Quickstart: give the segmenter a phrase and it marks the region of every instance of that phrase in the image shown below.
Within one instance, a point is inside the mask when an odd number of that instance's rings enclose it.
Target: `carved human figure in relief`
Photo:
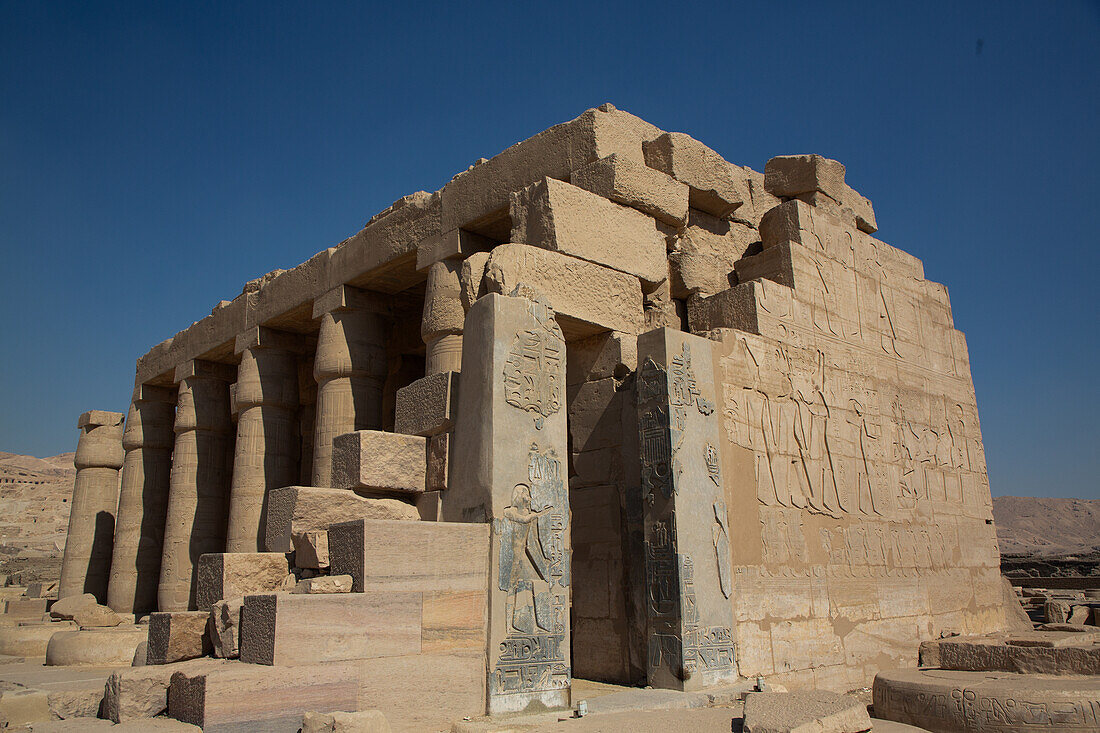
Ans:
[[[500,588],[508,593],[506,601],[506,617],[511,628],[522,633],[548,632],[550,628],[550,614],[548,568],[549,562],[538,535],[536,519],[552,510],[550,506],[537,510],[532,507],[531,489],[527,484],[519,483],[513,489],[511,505],[503,509],[504,524],[502,528],[501,551]]]

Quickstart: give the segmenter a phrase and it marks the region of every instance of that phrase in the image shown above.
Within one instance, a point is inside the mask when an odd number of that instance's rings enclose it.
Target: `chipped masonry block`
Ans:
[[[658,231],[653,219],[639,212],[562,181],[547,178],[512,195],[510,210],[512,221],[511,241],[536,246],[576,257],[635,276],[652,286],[667,276],[665,237]]]
[[[115,723],[121,723],[132,720],[145,720],[164,713],[167,708],[167,692],[172,675],[178,671],[193,671],[216,668],[222,662],[206,659],[197,659],[172,664],[119,669],[113,672],[106,682],[103,700],[103,717]]]
[[[745,697],[743,729],[745,733],[831,733],[861,733],[872,730],[872,722],[868,714],[866,704],[853,695],[845,695],[824,690],[805,690],[796,692],[751,692]]]
[[[727,218],[747,200],[748,194],[744,181],[735,175],[731,165],[716,152],[697,140],[683,133],[667,133],[647,142],[643,146],[646,165],[661,171],[690,186],[689,202],[692,208],[701,210],[721,218]]]
[[[396,492],[406,494],[423,493],[426,485],[427,438],[373,430],[362,430],[335,437],[333,444],[333,458],[332,479],[334,488],[371,492]]]
[[[446,489],[450,481],[452,433],[448,432],[432,436],[428,441],[428,450],[426,474],[426,492],[438,492]],[[418,498],[418,510],[420,507],[420,498]]]
[[[216,601],[231,598],[238,598],[251,593],[274,591],[284,582],[290,570],[285,554],[276,552],[264,553],[213,553],[200,556],[197,571],[196,603],[199,610],[208,611]]]
[[[484,591],[488,583],[488,559],[489,525],[480,523],[429,522],[405,522],[366,519],[332,525],[329,529],[330,572],[334,575],[348,574],[353,577],[353,592],[383,592],[391,590],[457,591]]]
[[[1080,634],[1052,632],[1032,632],[1017,638],[1000,636],[988,637],[955,637],[934,642],[939,648],[934,652],[929,651],[928,659],[938,655],[938,666],[945,670],[999,671],[1021,674],[1066,675],[1100,675],[1100,645],[1090,638],[1082,639]],[[922,664],[925,657],[922,643]]]
[[[840,162],[817,155],[774,156],[765,166],[765,188],[769,193],[782,198],[799,198],[826,209],[830,209],[844,218],[851,217],[852,224],[867,233],[875,233],[877,226],[871,202],[845,183],[845,167]],[[824,199],[814,194],[824,194]]]
[[[212,605],[208,625],[208,632],[212,646],[212,653],[214,657],[229,659],[239,657],[239,635],[241,610],[243,606],[243,597],[224,600],[219,600]]]
[[[661,135],[659,129],[635,116],[607,104],[599,108],[588,110],[574,120],[554,126],[455,176],[442,190],[442,231],[462,228],[480,232],[505,216],[510,194],[545,177],[564,179],[573,171],[599,159],[615,153],[642,162],[642,141]]]
[[[292,542],[294,550],[294,563],[297,568],[312,569],[322,569],[327,568],[329,564],[327,530],[310,530],[304,532],[292,533]]]
[[[245,597],[240,637],[240,660],[247,663],[287,666],[414,654],[421,652],[421,614],[422,594],[418,592],[289,594],[254,595]]]
[[[137,645],[146,639],[146,630],[142,627],[129,626],[121,628],[100,628],[58,632],[51,637],[47,645],[45,662],[47,666],[95,666],[104,667],[130,664],[134,656]]]
[[[395,423],[394,432],[411,435],[432,436],[452,430],[454,423],[454,416],[457,405],[460,372],[449,371],[423,377],[400,389],[396,393]]]
[[[417,249],[417,262],[416,269],[422,272],[431,267],[434,263],[444,259],[465,259],[477,252],[487,252],[497,243],[493,240],[461,229],[453,229],[447,232],[430,236],[421,242]]]
[[[764,185],[764,175],[746,166],[734,166],[734,175],[744,180],[750,198],[733,213],[732,219],[757,229],[763,215],[772,208],[780,204],[782,200],[766,191]]]
[[[359,673],[354,664],[323,664],[297,667],[294,674],[273,674],[271,667],[237,662],[226,662],[210,670],[182,670],[173,674],[168,692],[168,716],[201,727],[205,733],[224,733],[248,730],[297,730],[306,711],[350,711],[358,709]]]
[[[472,255],[463,261],[459,276],[460,280],[461,298],[464,309],[468,311],[476,300],[486,294],[484,279],[490,255],[490,252],[479,252]]]
[[[331,524],[358,519],[384,519],[414,521],[419,518],[416,508],[408,503],[395,499],[361,497],[347,490],[294,486],[274,490],[269,493],[266,547],[271,552],[287,553],[293,551],[292,534],[314,530],[326,530]]]
[[[614,154],[573,172],[570,177],[571,184],[618,203],[635,209],[672,226],[684,225],[688,212],[689,187],[666,174],[629,158]]]
[[[185,611],[181,612],[155,612],[149,616],[147,663],[151,665],[166,664],[209,655],[212,648],[207,631],[209,611]]]
[[[298,594],[330,594],[351,593],[352,587],[352,578],[348,575],[330,575],[304,579],[298,582],[292,592]]]
[[[607,330],[637,335],[644,327],[641,285],[637,278],[584,260],[526,245],[513,243],[498,246],[491,252],[486,271],[487,291],[508,296],[521,284],[527,285],[546,298],[557,315],[563,330],[571,336],[584,336]]]
[[[689,214],[687,226],[677,233],[670,246],[669,261],[670,289],[671,295],[676,298],[686,298],[693,294],[710,295],[730,286],[730,273],[734,271],[736,262],[753,250],[760,237],[756,230],[739,222],[722,220],[700,211],[692,210]]]
[[[421,520],[434,522],[441,520],[442,510],[442,500],[443,492],[440,490],[429,490],[418,497],[416,507]]]
[[[391,728],[384,714],[378,710],[367,710],[351,713],[338,712],[332,713],[320,713],[308,712],[303,715],[301,733],[391,733]]]

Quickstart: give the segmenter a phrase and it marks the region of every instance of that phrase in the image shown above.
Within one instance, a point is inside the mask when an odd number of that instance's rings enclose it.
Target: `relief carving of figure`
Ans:
[[[532,507],[531,489],[527,484],[519,483],[513,489],[511,505],[504,509],[500,543],[500,589],[507,592],[505,615],[511,628],[520,633],[550,632],[551,626],[549,567],[550,561],[544,550],[538,532],[537,519],[553,510],[552,505],[537,510]]]
[[[796,397],[797,419],[794,428],[795,443],[798,451],[798,492],[792,492],[792,504],[822,514],[839,518],[840,502],[828,439],[829,408],[823,393],[824,371],[824,355],[818,350],[816,367],[811,375],[792,373],[792,383]]]

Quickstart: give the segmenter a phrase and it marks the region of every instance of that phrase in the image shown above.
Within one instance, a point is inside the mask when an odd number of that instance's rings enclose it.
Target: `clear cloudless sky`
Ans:
[[[874,202],[882,239],[923,259],[927,277],[948,285],[957,326],[967,334],[993,494],[1100,497],[1097,279],[1100,273],[1100,5],[1096,2],[877,2],[553,3],[0,2],[0,450],[44,456],[75,449],[77,414],[89,409],[127,410],[136,357],[240,292],[244,282],[275,268],[289,268],[356,231],[373,215],[409,191],[438,189],[467,165],[607,100],[665,129],[688,132],[735,162],[760,169],[772,155],[815,151],[846,163],[849,183]]]

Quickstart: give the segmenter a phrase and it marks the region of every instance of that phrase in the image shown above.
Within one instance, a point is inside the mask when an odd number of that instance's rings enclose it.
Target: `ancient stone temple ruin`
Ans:
[[[843,690],[868,685],[878,669],[916,664],[918,645],[947,632],[978,634],[1005,630],[1006,618],[980,427],[964,335],[955,326],[945,286],[925,279],[920,260],[877,239],[872,203],[846,184],[843,164],[813,154],[772,158],[761,173],[729,162],[698,141],[604,104],[475,164],[434,193],[416,192],[373,217],[359,232],[292,269],[272,271],[139,359],[129,416],[95,411],[84,415],[61,596],[88,592],[119,614],[149,615],[148,661],[175,662],[190,633],[203,652],[239,660],[175,673],[167,696],[171,715],[206,725],[313,709],[381,708],[425,690],[408,681],[431,678],[439,709],[453,717],[569,706],[573,677],[692,691],[759,676],[784,684]]]

